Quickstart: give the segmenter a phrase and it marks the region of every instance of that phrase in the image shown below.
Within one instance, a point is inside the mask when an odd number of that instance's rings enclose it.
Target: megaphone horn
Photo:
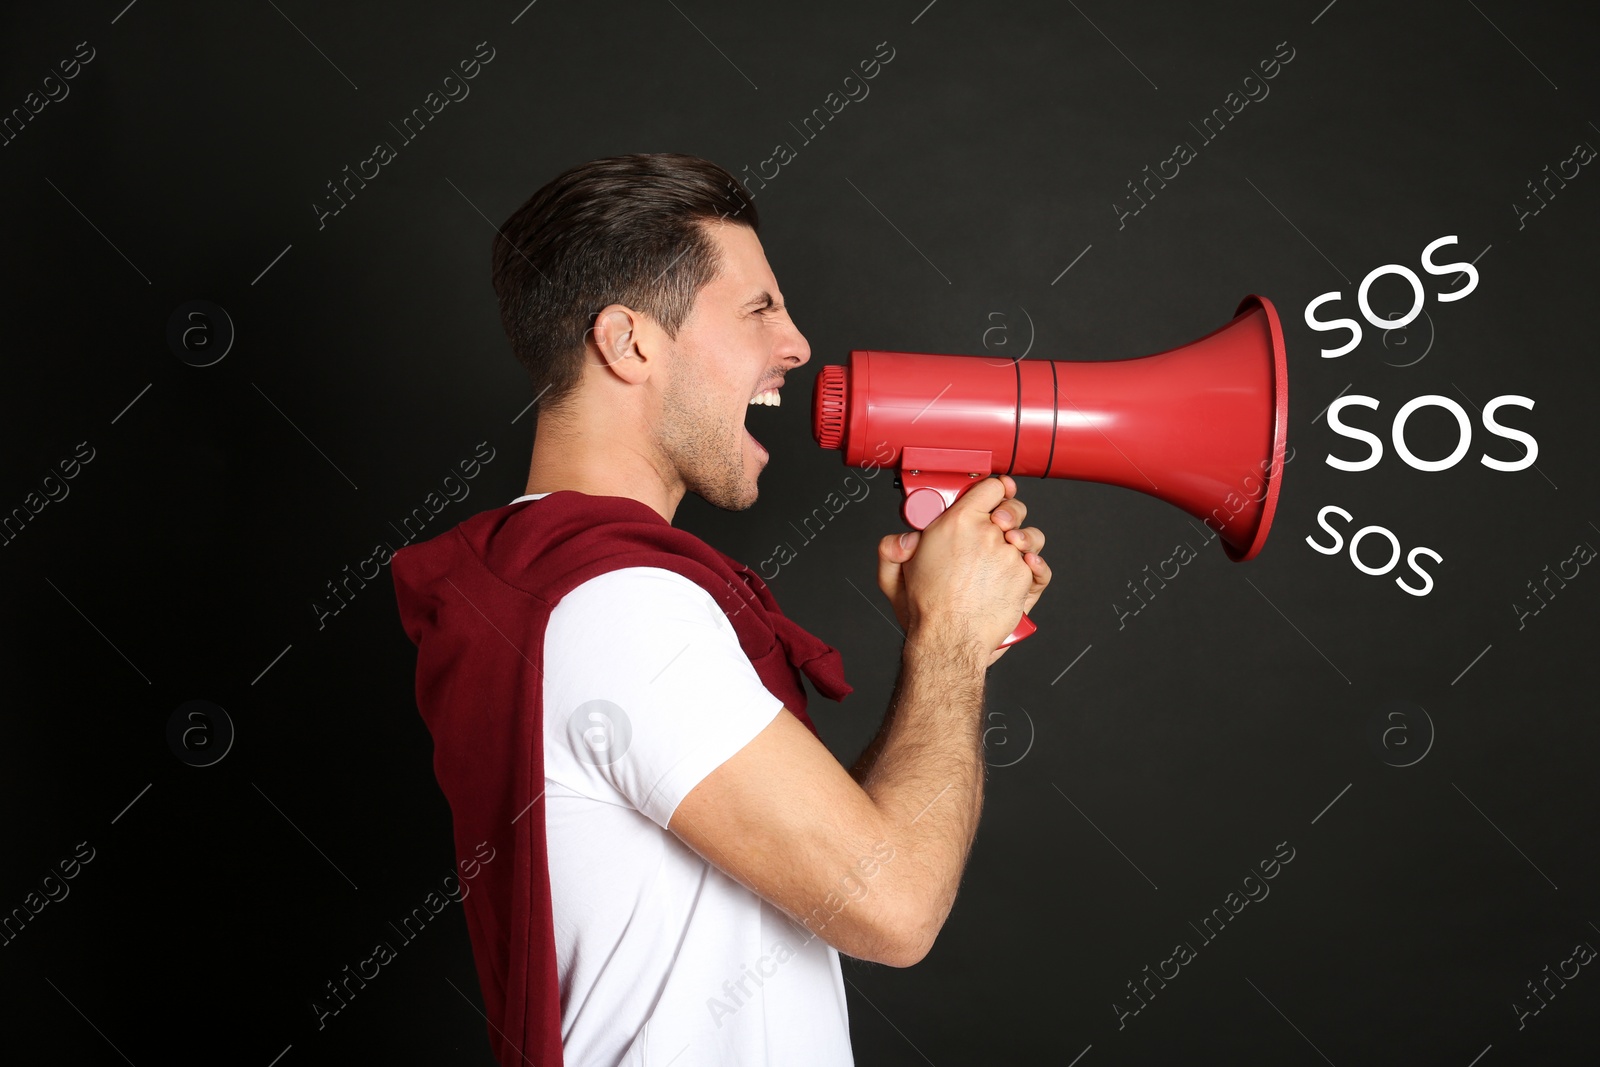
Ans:
[[[905,522],[923,529],[977,480],[992,473],[1092,481],[1124,486],[1166,500],[1215,529],[1230,560],[1246,561],[1258,554],[1267,539],[1279,497],[1287,434],[1287,366],[1281,322],[1270,300],[1252,294],[1243,300],[1229,323],[1188,344],[1147,356],[1109,361],[995,361],[974,356],[854,350],[847,365],[824,366],[815,381],[812,432],[821,447],[842,450],[846,466],[898,465]],[[1034,632],[1026,614],[1002,647]]]

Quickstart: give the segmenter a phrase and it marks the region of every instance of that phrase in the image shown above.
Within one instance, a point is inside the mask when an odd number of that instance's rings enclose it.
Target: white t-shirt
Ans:
[[[697,1067],[728,1064],[743,1067],[853,1067],[844,984],[837,950],[700,857],[665,826],[684,795],[773,721],[783,702],[764,687],[722,609],[701,586],[672,570],[630,566],[607,572],[578,585],[557,604],[547,624],[543,671],[546,825],[565,1056],[568,1067]]]

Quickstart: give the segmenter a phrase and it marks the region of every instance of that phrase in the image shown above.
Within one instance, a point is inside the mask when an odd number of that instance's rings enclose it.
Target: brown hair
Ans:
[[[505,222],[491,244],[492,282],[498,298],[502,323],[517,359],[529,373],[541,411],[558,409],[580,381],[586,335],[600,309],[617,302],[649,316],[673,338],[690,312],[698,292],[721,269],[716,247],[701,222],[724,217],[759,231],[759,220],[751,195],[731,174],[712,162],[682,153],[651,153],[597,159],[569,169],[541,188]]]

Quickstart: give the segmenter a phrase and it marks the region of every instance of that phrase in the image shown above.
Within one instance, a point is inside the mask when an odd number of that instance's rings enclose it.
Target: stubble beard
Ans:
[[[685,382],[675,377],[668,387],[664,399],[662,442],[667,461],[675,467],[687,490],[719,509],[733,511],[747,510],[756,500],[757,490],[753,480],[746,481],[744,431],[742,420],[730,421],[724,413],[716,408],[713,391],[694,381]]]

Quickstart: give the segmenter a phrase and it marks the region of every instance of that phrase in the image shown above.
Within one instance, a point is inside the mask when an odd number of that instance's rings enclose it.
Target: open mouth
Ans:
[[[763,406],[774,407],[781,406],[781,399],[778,386],[758,391],[748,402],[749,406]],[[745,428],[745,434],[760,453],[763,458],[768,457],[768,450]]]

